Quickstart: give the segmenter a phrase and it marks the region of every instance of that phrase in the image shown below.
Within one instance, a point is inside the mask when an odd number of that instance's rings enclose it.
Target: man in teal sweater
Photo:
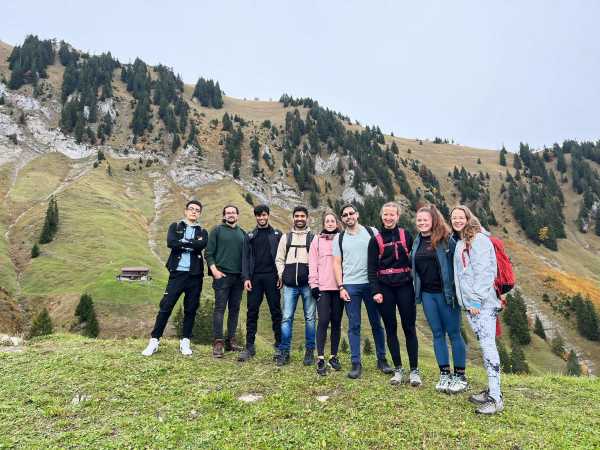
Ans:
[[[213,315],[213,356],[219,358],[223,357],[225,351],[240,351],[241,347],[237,345],[235,338],[236,333],[243,286],[241,275],[243,254],[245,250],[246,234],[238,225],[239,210],[236,206],[229,205],[223,208],[223,223],[216,226],[209,233],[208,242],[205,253],[206,259],[213,277],[213,288],[215,292],[215,303]],[[227,331],[227,338],[223,340],[223,323],[226,306],[228,310]]]

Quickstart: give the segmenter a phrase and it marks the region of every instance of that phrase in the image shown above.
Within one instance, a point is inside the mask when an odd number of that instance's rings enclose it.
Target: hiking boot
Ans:
[[[438,382],[435,387],[436,391],[440,392],[441,393],[447,393],[448,388],[452,380],[452,378],[450,374],[442,373]]]
[[[382,373],[387,374],[391,374],[395,372],[395,370],[390,366],[385,358],[381,359],[378,359],[377,363],[377,367]]]
[[[466,391],[468,388],[468,383],[465,375],[454,375],[451,380],[449,385],[447,388],[447,394],[457,394]]]
[[[303,361],[304,366],[310,366],[314,364],[315,363],[314,356],[314,349],[306,349]]]
[[[499,401],[495,401],[492,397],[488,397],[487,401],[478,407],[475,412],[478,414],[490,415],[498,413],[503,411],[504,407],[502,397]]]
[[[336,356],[331,356],[328,362],[332,369],[336,371],[340,371],[342,367],[338,357]]]
[[[248,346],[239,354],[238,359],[239,362],[245,362],[249,360],[251,358],[255,356],[256,352],[254,346]]]
[[[348,378],[353,379],[357,379],[361,377],[362,371],[362,367],[361,363],[352,363],[352,365],[351,370],[347,373]]]
[[[289,364],[290,360],[289,352],[285,351],[281,351],[277,356],[276,365],[281,367],[282,366]]]
[[[318,375],[325,376],[327,371],[327,365],[325,362],[324,358],[318,358],[317,363],[316,370]]]
[[[422,385],[422,381],[420,376],[420,372],[418,368],[417,369],[413,369],[410,371],[409,378],[409,382],[412,387],[418,387]]]
[[[276,362],[277,360],[277,359],[281,353],[280,349],[278,344],[277,344],[273,346],[275,347],[274,348],[273,361]]]
[[[155,338],[151,338],[146,348],[142,351],[142,355],[145,356],[150,356],[157,352],[159,345],[159,340]]]
[[[222,358],[224,355],[224,343],[223,339],[216,339],[214,340],[213,349],[213,357],[218,358]]]
[[[237,345],[235,337],[230,337],[225,340],[224,350],[227,352],[233,352],[231,351],[238,352],[239,352],[243,350],[242,346]]]
[[[184,338],[180,340],[180,351],[182,355],[186,356],[190,356],[192,355],[192,351],[190,345],[190,339],[188,338]]]
[[[489,391],[490,390],[486,389],[478,393],[470,395],[468,399],[470,402],[479,405],[486,403],[489,397]]]
[[[397,367],[394,371],[394,375],[390,380],[390,384],[395,385],[399,385],[403,382],[404,376],[404,371],[402,367]]]

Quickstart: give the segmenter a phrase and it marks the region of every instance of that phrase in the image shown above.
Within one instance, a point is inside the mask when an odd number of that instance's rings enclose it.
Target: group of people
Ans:
[[[378,370],[391,375],[390,384],[408,383],[415,388],[422,384],[418,361],[418,339],[416,331],[417,304],[421,304],[432,333],[434,352],[441,373],[435,390],[454,395],[467,390],[465,343],[461,333],[461,311],[465,311],[469,323],[480,344],[488,377],[488,389],[470,396],[469,400],[477,405],[476,413],[493,414],[503,410],[503,401],[500,386],[500,363],[495,341],[496,317],[502,306],[493,286],[497,269],[495,251],[488,234],[468,207],[460,205],[451,210],[451,227],[434,205],[423,206],[416,213],[416,237],[400,226],[401,205],[389,201],[381,209],[380,229],[360,225],[358,208],[351,204],[344,204],[338,214],[329,209],[323,212],[319,234],[310,230],[308,209],[296,206],[292,213],[293,224],[290,232],[284,233],[270,226],[268,205],[254,207],[256,227],[247,234],[238,225],[239,209],[231,204],[223,208],[223,221],[208,232],[197,223],[203,207],[199,201],[193,200],[186,205],[184,219],[170,225],[166,244],[172,250],[166,265],[170,274],[148,346],[141,354],[149,356],[156,352],[167,321],[179,297],[185,293],[181,353],[191,355],[190,340],[203,282],[205,256],[216,297],[213,315],[213,357],[220,358],[228,351],[239,352],[238,361],[246,362],[256,355],[255,339],[260,306],[265,296],[269,307],[274,338],[274,360],[278,367],[289,364],[294,316],[298,302],[302,298],[305,325],[304,366],[316,365],[316,372],[323,377],[331,370],[340,371],[343,366],[338,355],[343,311],[347,313],[351,366],[347,376],[353,379],[361,378],[361,309],[364,302],[374,342]],[[246,342],[243,348],[235,340],[242,293],[247,292]],[[397,331],[399,315],[408,354],[408,369],[403,365]],[[330,329],[330,353],[326,360],[325,347]],[[228,309],[227,332],[223,334],[224,312]],[[393,367],[386,360],[386,343],[392,359]],[[452,368],[447,338],[452,351]],[[283,292],[283,309],[281,305],[281,288]]]

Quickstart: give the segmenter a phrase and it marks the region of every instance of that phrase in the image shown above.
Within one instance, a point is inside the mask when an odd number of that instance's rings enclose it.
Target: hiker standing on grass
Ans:
[[[493,244],[477,218],[467,206],[459,205],[452,210],[451,215],[452,228],[459,234],[460,240],[457,242],[453,261],[456,292],[459,303],[467,312],[467,319],[480,345],[488,378],[488,389],[470,396],[469,400],[479,406],[475,412],[482,414],[494,414],[502,411],[504,406],[500,385],[500,361],[495,339],[496,333],[496,319],[501,308],[501,304],[494,287],[495,278],[497,273],[497,261]]]
[[[427,205],[418,210],[416,216],[416,226],[419,232],[412,246],[411,260],[416,302],[421,303],[427,320],[432,331],[434,352],[440,371],[440,378],[436,386],[436,391],[451,394],[462,392],[467,389],[468,385],[465,375],[466,356],[465,343],[461,333],[461,311],[456,299],[454,284],[453,258],[456,241],[450,235],[450,229],[439,210],[433,205]],[[451,343],[454,368],[454,376],[450,371],[449,354],[446,336],[447,334]]]
[[[293,224],[292,230],[282,236],[279,243],[276,258],[276,263],[280,285],[283,285],[283,315],[281,329],[282,336],[279,354],[276,361],[278,367],[288,364],[290,360],[290,352],[292,337],[294,315],[299,297],[302,296],[305,324],[305,352],[303,364],[307,366],[314,364],[316,304],[312,297],[310,287],[308,283],[308,252],[314,236],[307,224],[308,218],[308,209],[303,206],[296,206],[292,212]]]
[[[158,350],[159,342],[174,307],[180,296],[184,292],[184,314],[182,336],[180,343],[180,352],[186,356],[191,356],[190,340],[203,283],[203,264],[202,250],[206,247],[208,238],[207,231],[200,226],[198,219],[202,211],[202,204],[195,199],[187,203],[184,212],[184,217],[181,221],[172,223],[169,227],[167,235],[167,246],[172,250],[165,266],[169,271],[169,278],[164,295],[160,303],[154,326],[148,346],[142,353],[145,356],[150,356]]]
[[[243,362],[255,356],[255,338],[259,313],[263,298],[265,294],[270,311],[274,336],[274,347],[277,355],[281,340],[281,325],[282,317],[278,277],[275,262],[277,250],[282,233],[269,224],[270,209],[265,205],[257,205],[254,210],[257,226],[252,232],[248,233],[247,248],[242,264],[242,277],[244,281],[244,287],[247,293],[246,349],[238,356],[238,361]]]
[[[359,224],[359,213],[353,204],[344,204],[340,211],[341,219],[346,228],[334,238],[333,246],[334,264],[334,271],[340,294],[340,298],[344,301],[349,323],[348,335],[351,354],[352,367],[347,376],[352,379],[357,379],[362,375],[361,352],[361,306],[364,301],[372,331],[377,357],[377,368],[387,374],[394,372],[386,361],[385,336],[378,310],[370,292],[367,267],[367,260],[369,241],[378,231],[371,227],[365,227]]]
[[[213,288],[215,292],[215,300],[213,316],[213,356],[217,358],[223,357],[225,351],[240,351],[241,347],[237,345],[235,337],[237,329],[239,311],[243,288],[241,275],[242,269],[242,260],[247,238],[245,232],[238,226],[239,209],[233,205],[228,205],[223,208],[223,223],[216,226],[210,231],[206,251],[206,257],[213,279]],[[226,307],[228,308],[227,337],[223,340],[223,322]]]
[[[318,237],[312,241],[309,251],[309,280],[312,296],[317,302],[318,321],[317,332],[317,373],[323,376],[327,373],[327,363],[325,362],[324,351],[328,327],[331,322],[331,350],[329,364],[336,371],[341,370],[341,365],[337,355],[341,336],[341,326],[343,311],[343,302],[340,298],[333,268],[333,241],[339,232],[341,225],[335,213],[331,210],[326,210],[322,217],[322,230]]]
[[[370,240],[368,250],[368,276],[373,299],[376,303],[384,323],[386,331],[387,342],[395,367],[394,374],[389,383],[399,385],[405,381],[405,372],[402,365],[399,342],[397,335],[397,324],[396,309],[398,309],[405,338],[410,367],[409,380],[411,386],[416,387],[422,385],[418,364],[418,340],[416,332],[416,310],[415,295],[411,273],[411,263],[409,249],[412,248],[413,240],[411,235],[398,225],[401,212],[399,203],[389,202],[382,206],[380,214],[382,223],[381,232]]]

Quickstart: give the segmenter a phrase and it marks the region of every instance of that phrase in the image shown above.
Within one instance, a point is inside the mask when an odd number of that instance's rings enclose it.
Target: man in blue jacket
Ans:
[[[172,311],[181,294],[184,293],[184,314],[182,336],[180,343],[180,352],[186,356],[191,356],[190,340],[203,283],[203,261],[202,250],[206,247],[208,239],[208,232],[199,225],[198,219],[202,211],[202,204],[196,200],[187,202],[183,219],[170,225],[167,236],[167,245],[171,252],[166,264],[169,274],[168,284],[161,302],[149,343],[141,355],[150,356],[158,350],[159,342]]]
[[[242,277],[244,281],[244,287],[247,293],[246,349],[238,356],[238,361],[244,362],[256,355],[255,338],[260,307],[265,294],[270,311],[274,336],[274,345],[277,355],[281,337],[281,324],[282,318],[280,288],[275,261],[278,245],[282,235],[281,231],[274,228],[269,224],[270,211],[268,205],[259,205],[254,208],[254,213],[257,225],[255,229],[248,233],[247,248],[242,263]]]

